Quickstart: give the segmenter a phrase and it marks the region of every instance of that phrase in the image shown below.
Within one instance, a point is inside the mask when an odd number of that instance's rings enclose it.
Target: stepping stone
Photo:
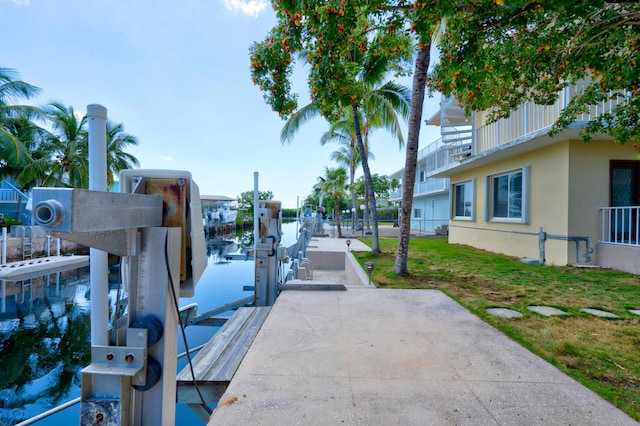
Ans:
[[[485,311],[491,315],[504,318],[513,318],[522,317],[522,313],[519,312],[514,310],[503,308],[489,308]]]
[[[562,310],[553,307],[545,306],[528,306],[528,310],[535,312],[544,316],[565,315],[569,314],[568,313]]]
[[[634,310],[630,309],[629,312],[635,315],[640,315],[640,310]]]
[[[585,308],[583,308],[579,310],[581,311],[598,317],[607,318],[619,318],[619,316],[615,314],[605,311],[597,309]]]

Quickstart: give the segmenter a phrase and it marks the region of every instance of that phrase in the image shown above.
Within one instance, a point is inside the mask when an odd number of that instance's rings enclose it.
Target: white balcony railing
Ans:
[[[567,106],[571,99],[581,94],[590,83],[582,82],[563,89],[554,105],[538,105],[529,101],[510,113],[509,117],[479,127],[476,131],[475,145],[473,153],[477,154],[509,143],[517,139],[525,137],[538,131],[550,129],[560,115],[561,111]],[[577,121],[590,121],[610,111],[617,105],[625,101],[625,97],[611,97],[606,101],[591,106],[589,113],[585,113],[575,117]]]
[[[9,202],[9,203],[13,203],[17,202],[18,197],[18,193],[15,190],[11,189],[0,189],[0,202],[4,203]]]
[[[600,207],[602,226],[601,242],[625,245],[640,246],[640,205],[633,207]]]

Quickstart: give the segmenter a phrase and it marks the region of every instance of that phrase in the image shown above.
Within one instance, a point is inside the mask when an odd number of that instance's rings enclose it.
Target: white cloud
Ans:
[[[257,17],[260,12],[266,8],[270,3],[266,0],[222,0],[226,8],[236,13],[240,12],[240,13],[251,16]]]
[[[28,6],[30,2],[30,0],[3,0],[16,4],[14,5],[23,6]]]
[[[168,162],[173,162],[174,160],[171,156],[161,155],[159,157],[161,161]]]

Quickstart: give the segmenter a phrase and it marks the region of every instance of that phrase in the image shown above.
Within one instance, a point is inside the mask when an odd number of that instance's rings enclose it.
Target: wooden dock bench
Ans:
[[[267,316],[271,307],[240,307],[231,317],[198,353],[192,360],[195,379],[205,400],[209,404],[217,403],[225,391],[245,355]],[[209,415],[203,406],[194,385],[194,381],[188,364],[177,375],[177,403],[186,403],[204,420],[208,421]]]

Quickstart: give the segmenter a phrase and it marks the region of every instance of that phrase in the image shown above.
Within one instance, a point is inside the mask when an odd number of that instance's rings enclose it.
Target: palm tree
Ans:
[[[338,150],[331,153],[331,159],[335,161],[340,165],[348,167],[349,171],[349,180],[352,209],[352,223],[356,223],[354,218],[356,206],[356,197],[352,188],[355,180],[355,172],[360,161],[359,155],[355,147],[355,134],[352,121],[348,119],[344,119],[333,123],[328,131],[322,135],[320,142],[323,147],[326,143],[333,142],[337,142],[340,146]]]
[[[41,111],[32,106],[15,104],[15,102],[32,98],[40,93],[40,89],[20,80],[17,72],[13,69],[0,67],[0,180],[11,178],[20,190],[29,189],[36,182],[30,179],[22,173],[33,162],[32,151],[37,147],[41,130],[32,120],[42,117]],[[26,196],[18,191],[17,202],[17,217],[21,216],[22,204]]]
[[[336,219],[336,221],[338,232],[338,237],[342,239],[342,233],[340,221],[340,207],[339,209],[340,198],[347,194],[346,188],[347,176],[346,170],[342,167],[334,168],[329,168],[325,166],[325,172],[324,177],[318,177],[316,188],[321,194],[333,197],[334,203],[334,210],[333,214]]]
[[[360,159],[367,188],[366,195],[367,212],[372,211],[374,228],[373,233],[373,251],[379,252],[379,245],[377,222],[377,214],[370,171],[368,165],[368,137],[371,131],[376,128],[384,128],[392,132],[393,136],[398,139],[400,148],[404,143],[400,126],[400,117],[407,118],[410,110],[410,92],[408,88],[391,81],[382,84],[388,70],[388,58],[381,56],[370,55],[360,58],[361,70],[358,76],[369,89],[360,103],[354,105],[350,113],[337,123],[333,124],[326,141],[333,139],[339,140],[349,138],[351,147]],[[292,115],[281,131],[281,143],[290,143],[301,126],[311,119],[320,115],[319,109],[312,103],[301,108]],[[347,122],[351,124],[351,130],[346,132]],[[352,204],[355,209],[355,197],[352,195]],[[326,140],[324,135],[321,141]]]
[[[330,142],[337,142],[339,146],[338,150],[331,153],[330,158],[341,165],[349,168],[349,185],[351,197],[352,210],[352,220],[355,224],[356,207],[357,207],[355,192],[353,190],[353,185],[355,181],[355,172],[359,164],[361,163],[360,156],[356,148],[355,132],[352,118],[350,114],[349,116],[332,124],[328,132],[322,135],[320,142],[323,146]],[[364,142],[366,154],[369,159],[376,159],[369,149],[368,144],[367,132],[364,138]],[[402,134],[399,139],[402,140]]]
[[[430,43],[418,48],[413,79],[413,86],[411,101],[411,111],[408,129],[408,137],[405,162],[405,174],[403,180],[402,202],[400,216],[398,245],[394,267],[394,273],[401,275],[408,275],[408,248],[410,236],[410,224],[417,163],[417,156],[419,146],[418,142],[421,124],[427,74],[430,61]]]
[[[107,121],[106,125],[107,133],[107,184],[110,189],[114,184],[114,176],[118,175],[121,170],[129,169],[133,166],[139,166],[139,162],[136,157],[129,153],[125,152],[125,147],[138,145],[138,139],[134,136],[125,132],[123,124],[117,124]]]
[[[51,160],[49,173],[42,182],[42,186],[49,186],[58,187],[63,186],[79,188],[88,188],[88,137],[86,127],[86,115],[79,118],[72,106],[66,106],[58,102],[53,102],[46,107],[46,112],[52,127],[52,131],[48,136],[47,141],[51,154]]]
[[[373,225],[372,244],[372,250],[375,254],[380,252],[378,228],[378,220],[374,188],[363,138],[363,131],[368,133],[367,122],[360,119],[361,110],[365,112],[365,116],[372,116],[371,123],[384,124],[387,129],[401,134],[399,123],[398,114],[406,118],[410,112],[409,90],[400,85],[389,82],[379,90],[372,90],[359,102],[352,103],[352,109],[357,148],[360,154],[365,182],[365,212],[371,213]],[[378,56],[369,54],[364,56],[358,62],[362,64],[359,76],[367,87],[374,88],[379,86],[384,79],[388,70],[388,59],[382,55]],[[354,55],[358,55],[358,50]]]
[[[38,128],[31,120],[40,116],[40,111],[35,107],[15,104],[16,101],[29,99],[39,94],[41,89],[19,80],[19,74],[13,69],[0,67],[0,178],[13,177],[31,161],[30,150],[30,144],[35,143],[35,134]]]

